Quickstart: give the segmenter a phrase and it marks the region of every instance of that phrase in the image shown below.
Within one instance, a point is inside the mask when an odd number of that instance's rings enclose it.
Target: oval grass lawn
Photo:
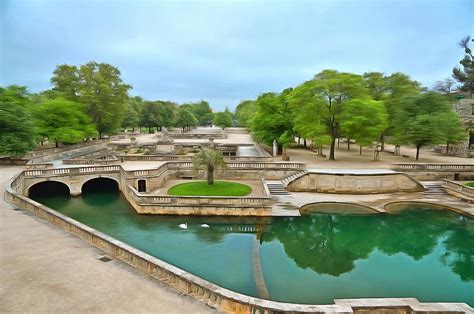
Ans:
[[[470,187],[474,187],[474,181],[472,182],[466,183],[466,185]]]
[[[251,193],[252,189],[250,186],[239,183],[234,182],[222,181],[214,181],[214,185],[208,185],[206,181],[195,181],[178,184],[171,187],[168,191],[168,195],[193,196],[245,196]]]

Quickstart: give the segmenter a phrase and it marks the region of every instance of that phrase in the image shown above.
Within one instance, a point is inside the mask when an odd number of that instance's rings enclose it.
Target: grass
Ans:
[[[214,181],[214,185],[208,185],[206,181],[192,181],[194,182],[189,182],[178,184],[172,187],[168,191],[168,195],[193,196],[244,196],[249,194],[252,192],[252,188],[250,186],[238,183],[225,181]]]
[[[474,181],[472,182],[466,183],[466,185],[470,187],[474,187]]]

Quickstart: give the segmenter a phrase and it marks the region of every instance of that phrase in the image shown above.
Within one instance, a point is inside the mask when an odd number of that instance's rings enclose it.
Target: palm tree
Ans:
[[[199,169],[205,168],[207,172],[207,179],[208,185],[212,185],[214,182],[214,171],[219,168],[226,168],[226,163],[221,152],[213,149],[203,149],[194,156],[194,168],[196,171]]]

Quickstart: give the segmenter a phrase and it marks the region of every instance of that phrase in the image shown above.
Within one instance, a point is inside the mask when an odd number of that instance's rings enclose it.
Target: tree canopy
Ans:
[[[222,127],[224,130],[227,126],[228,127],[232,126],[232,115],[228,109],[226,106],[225,111],[216,113],[214,115],[213,124],[217,126]]]
[[[65,143],[77,143],[95,135],[96,131],[90,119],[85,112],[83,105],[60,98],[56,98],[35,106],[33,113],[34,119],[38,134],[55,142],[57,147],[60,142]]]
[[[459,42],[459,46],[464,50],[465,54],[463,58],[459,62],[461,65],[461,67],[455,67],[453,70],[453,78],[462,84],[461,89],[468,92],[471,99],[474,91],[474,60],[472,52],[469,45],[471,38],[470,36],[466,36]]]
[[[32,119],[28,110],[29,101],[26,95],[27,91],[25,87],[14,86],[10,86],[6,88],[0,87],[0,155],[19,157],[23,155],[34,148],[36,135]]]
[[[187,108],[183,106],[179,106],[175,118],[174,125],[178,127],[182,128],[183,131],[188,130],[197,125],[197,120],[194,116]]]

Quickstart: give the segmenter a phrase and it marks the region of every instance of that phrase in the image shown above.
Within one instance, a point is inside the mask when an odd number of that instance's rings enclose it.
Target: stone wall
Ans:
[[[345,194],[365,194],[376,193],[409,192],[422,191],[423,187],[416,181],[404,174],[399,173],[371,175],[361,174],[362,175],[350,174],[346,174],[340,175],[336,174],[316,173],[308,173],[303,176],[289,183],[287,188],[289,191],[302,192],[336,193]]]

